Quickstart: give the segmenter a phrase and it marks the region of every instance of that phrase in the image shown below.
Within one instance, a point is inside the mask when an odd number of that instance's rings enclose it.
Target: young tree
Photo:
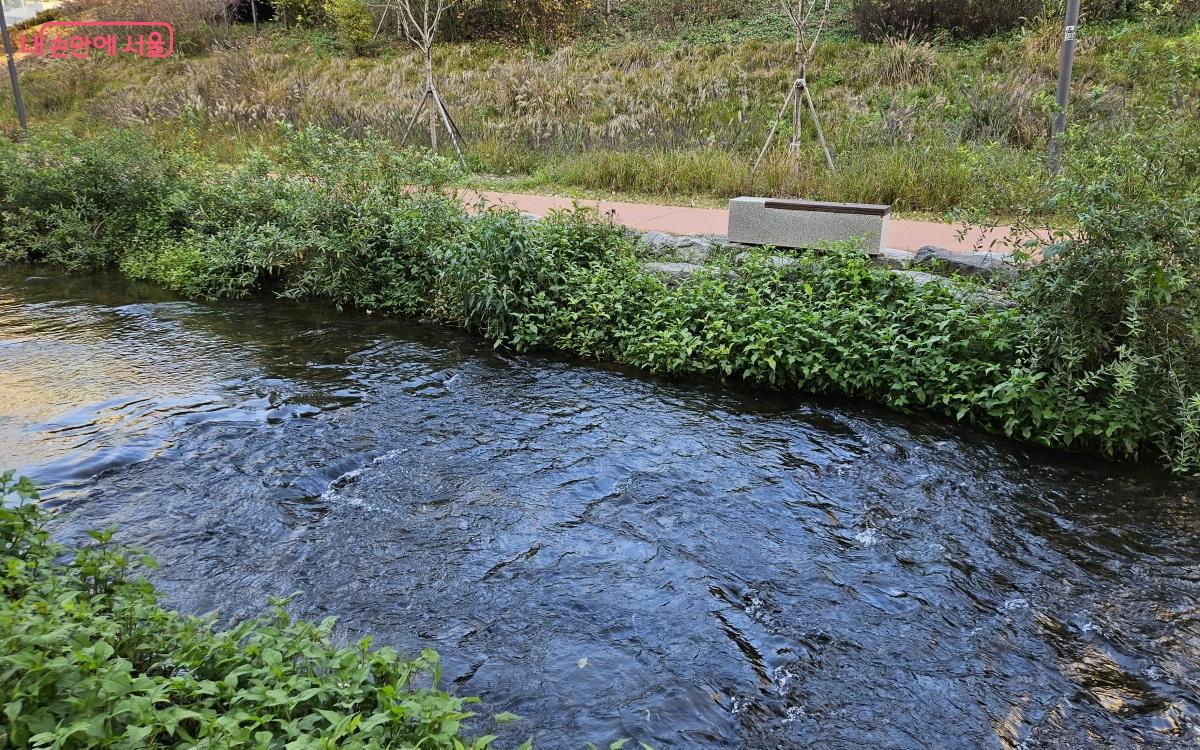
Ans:
[[[432,51],[437,32],[444,13],[458,0],[395,0],[388,6],[396,8],[398,24],[402,33],[422,53],[425,70],[425,91],[413,113],[404,134],[403,140],[407,141],[410,132],[425,106],[429,103],[428,124],[431,147],[436,150],[438,145],[438,120],[440,119],[447,132],[461,163],[466,166],[460,143],[461,136],[437,90],[433,71]]]
[[[806,73],[815,53],[820,38],[827,24],[831,8],[831,0],[803,0],[779,0],[793,27],[795,35],[795,57],[797,77],[785,99],[754,165],[755,171],[768,151],[778,129],[780,121],[790,104],[792,108],[793,132],[790,147],[796,151],[800,146],[803,114],[806,106],[831,172],[836,169],[806,79]]]

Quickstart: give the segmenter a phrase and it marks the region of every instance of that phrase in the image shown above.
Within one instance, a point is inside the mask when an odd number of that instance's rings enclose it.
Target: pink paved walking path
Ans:
[[[659,231],[682,235],[727,234],[727,211],[723,209],[695,208],[600,200],[576,199],[539,195],[484,191],[463,191],[463,197],[472,203],[480,197],[490,204],[502,204],[541,216],[553,209],[570,208],[574,203],[596,208],[603,213],[612,212],[619,223],[643,231]],[[989,233],[973,228],[960,240],[957,235],[961,228],[957,225],[923,221],[893,219],[889,221],[885,246],[896,250],[915,251],[926,245],[935,245],[949,250],[968,251],[977,249],[1005,254],[1009,250],[999,244],[1008,230],[999,228]]]

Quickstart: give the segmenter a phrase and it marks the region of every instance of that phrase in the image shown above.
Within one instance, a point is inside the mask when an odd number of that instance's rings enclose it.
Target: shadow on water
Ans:
[[[299,615],[339,615],[350,636],[368,632],[401,649],[438,648],[454,691],[484,696],[486,709],[522,714],[508,740],[532,734],[540,747],[559,748],[631,735],[661,748],[1184,747],[1200,741],[1200,514],[1195,487],[1144,470],[1017,446],[936,420],[894,415],[856,404],[702,384],[675,384],[554,358],[510,356],[449,330],[273,301],[209,304],[182,301],[110,276],[47,279],[19,269],[0,272],[0,464],[20,466],[48,487],[64,539],[107,523],[163,561],[155,580],[180,608],[238,618],[260,611],[267,596],[294,593]]]

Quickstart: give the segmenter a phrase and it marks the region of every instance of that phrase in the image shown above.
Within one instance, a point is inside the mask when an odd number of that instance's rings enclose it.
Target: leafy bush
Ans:
[[[1010,29],[1038,16],[1042,9],[1042,0],[852,0],[849,17],[857,32],[866,38],[877,39],[893,36],[918,36],[937,31],[947,31],[959,36],[972,37],[991,35]]]
[[[346,748],[410,747],[481,750],[491,747],[494,736],[467,737],[463,723],[474,715],[465,708],[476,700],[454,697],[439,689],[440,671],[437,653],[426,649],[416,660],[403,660],[390,647],[372,650],[370,637],[349,648],[334,646],[334,618],[315,624],[290,619],[281,601],[274,602],[272,614],[216,631],[211,620],[186,617],[162,607],[151,584],[133,574],[137,566],[153,566],[153,561],[113,544],[111,530],[91,533],[95,545],[71,550],[51,541],[33,485],[9,471],[0,474],[0,623],[0,747],[97,748],[101,747]],[[14,508],[4,502],[14,497],[21,502]],[[496,722],[516,718],[502,713]]]
[[[77,272],[117,263],[131,277],[155,281],[186,295],[210,298],[247,296],[272,280],[287,297],[321,296],[341,304],[415,314],[428,295],[430,266],[415,261],[413,254],[460,227],[465,215],[462,206],[441,191],[456,172],[452,162],[423,152],[396,152],[377,141],[356,142],[312,130],[285,130],[285,145],[272,155],[250,159],[233,169],[215,169],[182,155],[170,155],[140,135],[125,131],[97,142],[80,140],[64,133],[5,148],[0,171],[0,209],[7,219],[0,227],[0,260],[51,262]]]
[[[534,223],[515,211],[493,211],[472,221],[466,233],[442,247],[438,264],[442,267],[434,310],[439,317],[478,331],[494,343],[525,350],[554,345],[554,317],[566,295],[574,291],[572,284],[578,271],[630,256],[632,244],[614,224],[598,221],[590,211],[554,212],[543,221]]]
[[[1059,182],[1054,201],[1080,218],[1078,228],[1049,248],[1047,260],[1026,271],[1017,290],[1026,307],[1034,312],[1027,350],[1030,362],[1048,373],[1045,385],[1061,395],[1060,410],[1066,414],[1059,429],[1064,439],[1080,433],[1095,435],[1105,453],[1136,453],[1138,445],[1151,446],[1181,472],[1200,466],[1200,171],[1200,149],[1196,144],[1129,133],[1115,140],[1105,158],[1093,160],[1077,141],[1080,163]],[[1182,198],[1172,194],[1182,186]]]
[[[373,39],[374,19],[365,0],[326,0],[324,10],[337,32],[340,40],[347,49],[355,53],[362,53],[369,47]]]
[[[1200,0],[1143,0],[1140,7],[1143,17],[1148,19],[1167,29],[1185,29],[1200,20]]]
[[[1160,22],[1169,27],[1178,26],[1195,21],[1200,14],[1200,0],[1090,0],[1081,6],[1081,16],[1085,22],[1119,20],[1139,18]],[[1063,3],[1059,0],[1058,5]]]
[[[550,44],[574,33],[583,17],[597,6],[593,0],[465,0],[456,4],[454,13],[447,14],[444,24],[447,40],[509,39]]]
[[[185,160],[182,155],[167,153],[132,131],[121,131],[101,141],[81,140],[67,133],[34,136],[25,148],[0,148],[0,202],[5,220],[0,225],[0,260],[40,260],[60,264],[71,270],[93,269],[114,263],[127,245],[140,246],[167,231],[162,212],[145,210],[160,203],[163,196],[174,193],[182,185],[180,178]]]
[[[1144,0],[1090,0],[1086,3],[1081,3],[1081,18],[1085,21],[1103,21],[1119,19],[1127,19],[1135,17],[1141,8]],[[1058,0],[1052,8],[1060,17],[1065,5],[1062,0]]]

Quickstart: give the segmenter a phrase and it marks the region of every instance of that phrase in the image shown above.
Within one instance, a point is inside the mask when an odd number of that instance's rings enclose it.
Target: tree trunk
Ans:
[[[428,107],[428,128],[430,140],[430,146],[433,151],[438,151],[438,115],[436,109],[437,109],[435,100],[432,106]],[[434,87],[434,81],[431,48],[426,48],[425,53],[426,79],[426,87],[427,91],[432,91]]]

